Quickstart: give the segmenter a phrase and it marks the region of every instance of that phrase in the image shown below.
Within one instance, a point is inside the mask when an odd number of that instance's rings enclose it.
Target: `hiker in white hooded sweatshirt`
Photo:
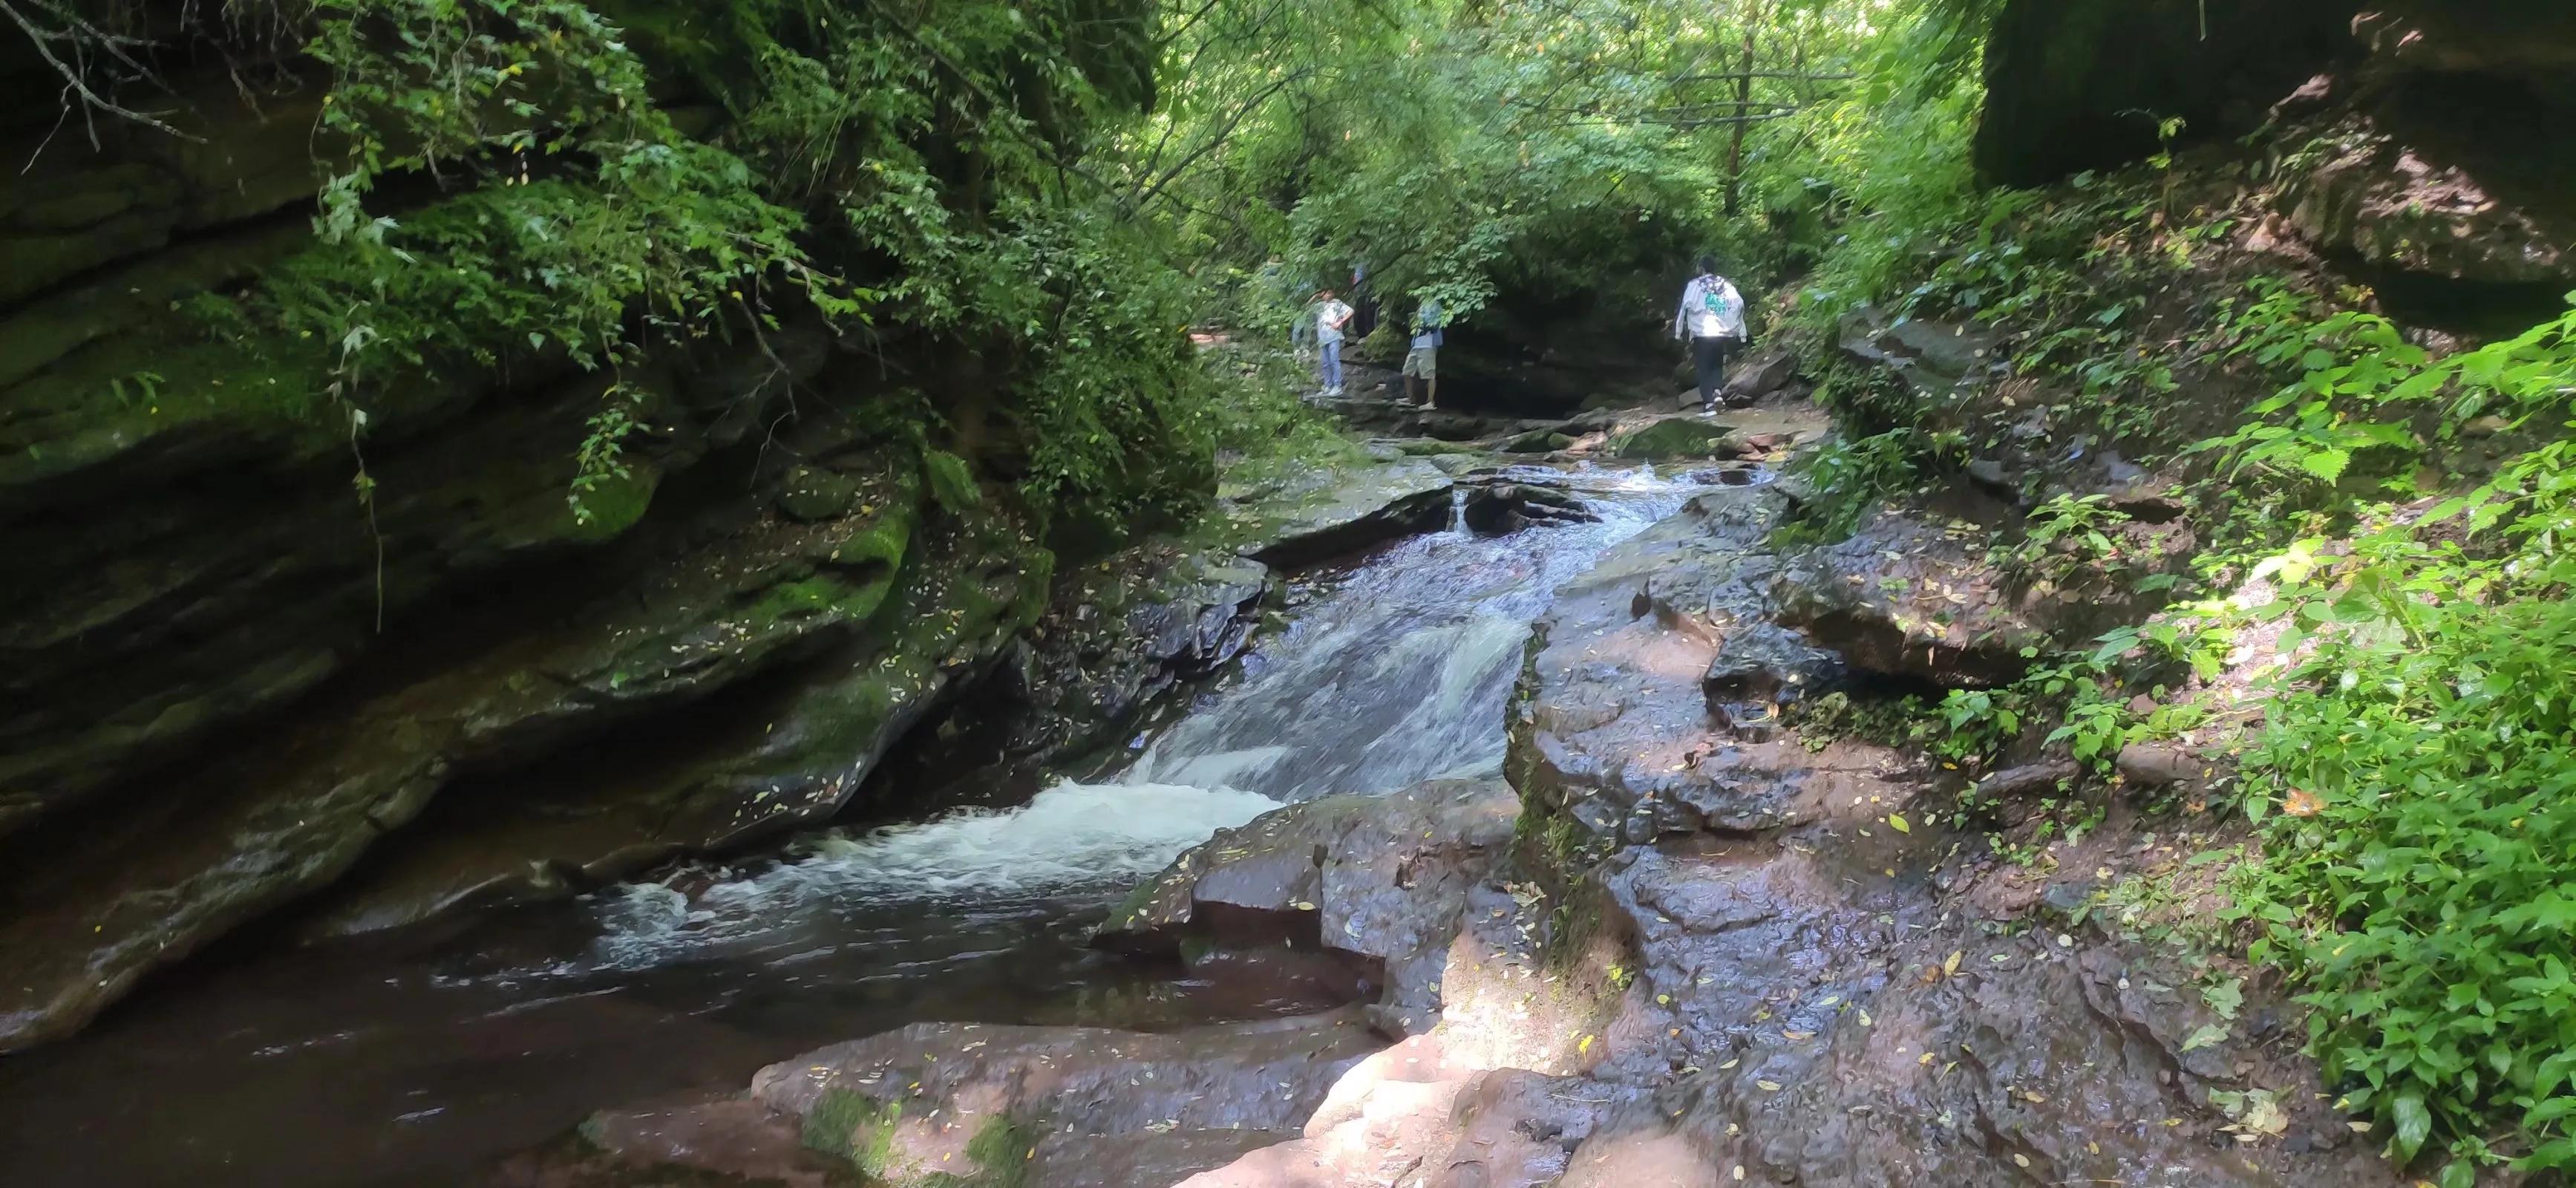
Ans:
[[[1686,285],[1675,320],[1673,333],[1676,341],[1688,336],[1703,411],[1714,411],[1725,379],[1725,367],[1746,343],[1744,300],[1729,280],[1717,274],[1715,259],[1703,256],[1698,262],[1699,274]]]

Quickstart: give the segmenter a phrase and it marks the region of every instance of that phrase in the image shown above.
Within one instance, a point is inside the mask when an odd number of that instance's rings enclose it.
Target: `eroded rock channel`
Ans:
[[[1207,779],[1290,801],[1189,850],[1132,893],[1089,940],[1120,959],[1177,962],[1196,991],[1289,1014],[1285,1020],[1124,1029],[923,1025],[778,1061],[738,1090],[596,1114],[581,1138],[508,1164],[507,1184],[658,1183],[690,1174],[814,1183],[1223,1186],[1780,1185],[2364,1185],[2397,1183],[2327,1102],[2264,1003],[2249,1027],[2221,1028],[2173,951],[2138,946],[1991,887],[1996,863],[1924,811],[1949,777],[1921,757],[1858,741],[1806,739],[1781,711],[1805,696],[1878,682],[1994,680],[1984,641],[2057,612],[1987,585],[1931,511],[1888,510],[1827,547],[1780,544],[1792,492],[1714,480],[1671,487],[1668,501],[1583,492],[1614,526],[1542,529],[1491,555],[1454,536],[1405,545],[1451,573],[1455,595],[1525,565],[1477,614],[1428,613],[1388,638],[1339,638],[1334,599],[1395,602],[1409,564],[1390,557],[1355,571],[1291,629],[1281,659],[1350,647],[1330,683],[1295,689],[1257,674],[1184,723],[1138,764],[1139,779]],[[1420,654],[1438,655],[1440,680],[1384,683]],[[1912,595],[1862,561],[1876,556],[1924,581]],[[1395,725],[1370,737],[1350,729],[1362,717]],[[1544,539],[1591,532],[1588,549]]]
[[[855,825],[794,840],[782,858],[699,858],[659,866],[674,820],[591,802],[587,789],[643,778],[656,787],[704,780],[704,731],[661,728],[508,775],[455,779],[440,799],[473,806],[495,829],[417,828],[384,843],[326,899],[158,982],[69,1042],[12,1056],[0,1069],[0,1098],[18,1119],[10,1163],[41,1183],[456,1184],[511,1150],[539,1147],[603,1105],[741,1079],[783,1054],[927,1020],[1143,1030],[1253,1025],[1350,1003],[1377,969],[1286,967],[1263,952],[1121,955],[1091,948],[1088,933],[1127,893],[1187,846],[1281,804],[1332,792],[1391,792],[1439,775],[1500,769],[1500,715],[1546,593],[1698,489],[1629,470],[1502,469],[1462,451],[1447,470],[1390,452],[1356,484],[1322,473],[1239,499],[1256,555],[1161,544],[1131,570],[1058,574],[1058,606],[1015,639],[1001,630],[924,643],[919,660],[957,678],[944,699],[899,704],[895,722],[926,722],[898,749],[860,738],[821,785],[868,783]],[[823,754],[835,707],[807,703],[801,678],[772,706],[737,713],[756,683],[709,703],[702,726],[744,735],[738,755]],[[1105,743],[1130,755],[1122,771],[1031,793],[1026,773]],[[1196,689],[1197,705],[1139,751],[1123,745],[1173,693]],[[1354,1010],[1337,1041],[1354,1060],[1380,1044],[1372,1019]],[[795,797],[764,821],[820,820],[837,795]],[[669,657],[673,681],[706,668],[651,637],[628,650]],[[1375,541],[1380,551],[1287,577],[1282,568]],[[1004,767],[962,774],[945,763],[975,743]],[[768,810],[779,798],[745,786],[710,803]],[[65,984],[51,965],[16,969],[31,995]],[[1021,805],[931,818],[913,804]],[[643,678],[601,669],[602,702]],[[1244,671],[1215,689],[1189,683],[1231,663]],[[1304,1121],[1295,1111],[1265,1116],[1276,1140]],[[212,834],[201,858],[220,867],[229,834]],[[460,909],[533,897],[544,901],[481,914]],[[1006,584],[1033,580],[1001,569],[968,576]],[[56,964],[76,968],[84,948],[66,944]],[[793,622],[827,630],[831,610]]]

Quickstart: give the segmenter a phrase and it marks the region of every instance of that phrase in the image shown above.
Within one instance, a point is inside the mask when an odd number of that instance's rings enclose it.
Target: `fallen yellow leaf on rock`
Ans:
[[[1778,1083],[1766,1080],[1757,1080],[1756,1087],[1767,1092],[1778,1092],[1783,1087]]]

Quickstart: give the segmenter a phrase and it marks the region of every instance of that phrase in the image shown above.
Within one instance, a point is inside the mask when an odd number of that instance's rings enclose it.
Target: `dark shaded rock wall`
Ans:
[[[846,807],[890,745],[987,672],[1045,608],[1054,565],[1034,526],[996,487],[976,506],[941,506],[924,495],[917,442],[867,410],[887,389],[886,372],[805,312],[627,356],[613,375],[577,369],[557,348],[517,343],[370,380],[364,401],[345,399],[326,352],[196,313],[192,298],[236,294],[313,243],[314,196],[338,147],[317,127],[331,80],[299,52],[309,31],[251,14],[158,0],[116,8],[113,29],[150,39],[151,79],[117,92],[171,130],[62,107],[63,80],[15,26],[0,35],[0,153],[13,163],[0,191],[0,643],[0,967],[0,1050],[65,1035],[146,976],[246,922],[362,872],[317,928],[326,934],[399,925],[460,906],[563,892],[681,852],[741,846]],[[569,501],[578,451],[612,381],[635,396],[622,477]],[[1078,57],[1137,63],[1139,6],[1112,0]],[[394,213],[460,194],[464,172],[444,179],[386,178],[375,198]],[[1150,99],[1150,72],[1105,83],[1136,103]],[[661,79],[678,107],[691,80]]]
[[[2355,5],[2348,0],[2261,0],[2205,5],[2195,0],[2007,0],[1989,36],[1985,66],[1988,96],[1974,147],[1980,176],[2004,185],[2031,186],[2083,169],[2120,165],[2157,151],[2159,119],[2180,116],[2191,139],[2238,134],[2260,123],[2270,106],[2341,53]]]

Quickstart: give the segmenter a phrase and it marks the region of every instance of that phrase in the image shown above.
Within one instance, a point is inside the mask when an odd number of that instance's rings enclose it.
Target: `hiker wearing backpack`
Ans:
[[[1725,367],[1747,342],[1743,299],[1729,280],[1717,274],[1715,258],[1703,256],[1698,260],[1699,274],[1686,285],[1674,324],[1674,339],[1689,338],[1703,413],[1715,411],[1725,378]]]
[[[1422,302],[1417,310],[1415,331],[1402,365],[1406,402],[1413,401],[1417,377],[1428,388],[1423,404],[1425,408],[1436,407],[1438,348],[1443,344],[1445,318],[1438,300],[1430,299]]]

